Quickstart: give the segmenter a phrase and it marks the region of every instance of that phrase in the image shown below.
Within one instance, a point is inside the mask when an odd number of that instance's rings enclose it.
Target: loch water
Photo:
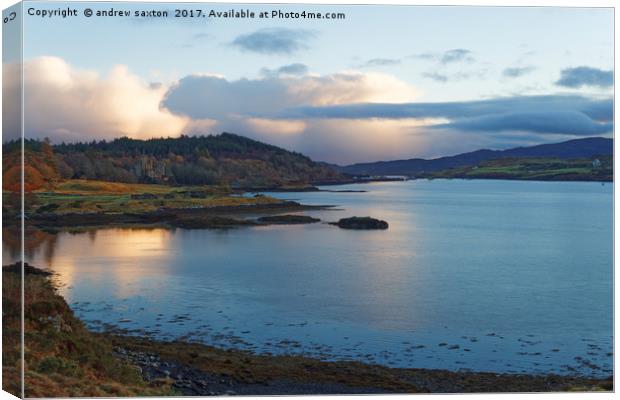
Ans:
[[[398,367],[526,373],[611,375],[613,363],[613,184],[589,182],[534,182],[490,180],[417,180],[322,187],[330,191],[295,193],[273,193],[269,195],[315,205],[335,205],[332,209],[303,212],[322,219],[323,223],[209,230],[107,228],[80,232],[36,233],[29,240],[25,260],[34,265],[55,270],[61,293],[76,312],[93,330],[120,329],[132,334],[200,341],[221,347],[245,349],[260,353],[295,353],[332,360],[355,360]],[[355,215],[388,220],[388,231],[349,231],[324,223]],[[3,241],[3,263],[12,262],[18,255],[13,242]]]

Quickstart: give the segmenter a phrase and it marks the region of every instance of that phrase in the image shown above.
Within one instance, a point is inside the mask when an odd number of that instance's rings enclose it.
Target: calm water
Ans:
[[[607,375],[612,372],[613,323],[612,184],[437,180],[351,185],[327,189],[359,189],[367,193],[281,193],[272,195],[305,203],[338,205],[336,210],[307,212],[328,222],[347,216],[368,215],[389,221],[388,231],[347,231],[323,223],[300,226],[275,226],[226,230],[104,229],[82,233],[42,234],[31,236],[28,262],[58,271],[64,297],[93,329],[124,328],[134,333],[202,341],[211,344],[274,353],[302,353],[329,359],[354,359],[394,366],[521,372],[550,372]],[[10,262],[11,250],[5,240],[3,262]]]

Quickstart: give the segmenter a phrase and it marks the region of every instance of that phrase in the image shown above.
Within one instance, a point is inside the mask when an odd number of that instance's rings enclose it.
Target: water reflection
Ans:
[[[171,231],[164,229],[139,229],[123,228],[79,230],[55,232],[48,232],[30,227],[26,230],[25,251],[27,261],[39,267],[49,268],[58,273],[62,283],[61,294],[67,295],[66,287],[72,287],[78,282],[92,280],[105,290],[110,291],[118,297],[130,296],[140,291],[139,282],[147,280],[149,275],[161,273],[161,268],[171,265],[170,258]],[[3,264],[19,259],[20,247],[19,230],[3,229]],[[55,251],[61,249],[60,254]]]

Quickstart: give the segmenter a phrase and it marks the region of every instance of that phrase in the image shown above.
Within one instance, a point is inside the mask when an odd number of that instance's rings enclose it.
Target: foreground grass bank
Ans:
[[[106,396],[170,395],[174,393],[168,382],[145,382],[136,367],[114,356],[112,343],[104,338],[94,336],[74,314],[62,297],[57,294],[47,274],[40,270],[29,268],[25,277],[24,335],[25,343],[25,397]],[[21,278],[17,268],[3,268],[2,280],[3,332],[3,389],[15,395],[20,396],[20,338]]]
[[[197,343],[156,341],[152,339],[90,332],[74,314],[62,297],[58,295],[48,273],[29,266],[25,278],[26,295],[25,314],[26,397],[123,396],[292,394],[399,393],[586,391],[612,391],[613,380],[549,375],[521,375],[392,368],[355,362],[327,362],[300,356],[281,356],[259,355],[244,351],[224,350]],[[18,266],[3,267],[3,389],[19,395],[20,353],[19,341],[20,317],[20,277]]]

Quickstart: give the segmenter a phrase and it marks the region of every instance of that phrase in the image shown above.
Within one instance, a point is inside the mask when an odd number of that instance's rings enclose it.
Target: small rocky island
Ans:
[[[338,222],[334,222],[330,223],[344,229],[364,230],[373,229],[388,229],[388,223],[385,221],[369,217],[359,217],[355,216],[353,217],[340,219]]]

